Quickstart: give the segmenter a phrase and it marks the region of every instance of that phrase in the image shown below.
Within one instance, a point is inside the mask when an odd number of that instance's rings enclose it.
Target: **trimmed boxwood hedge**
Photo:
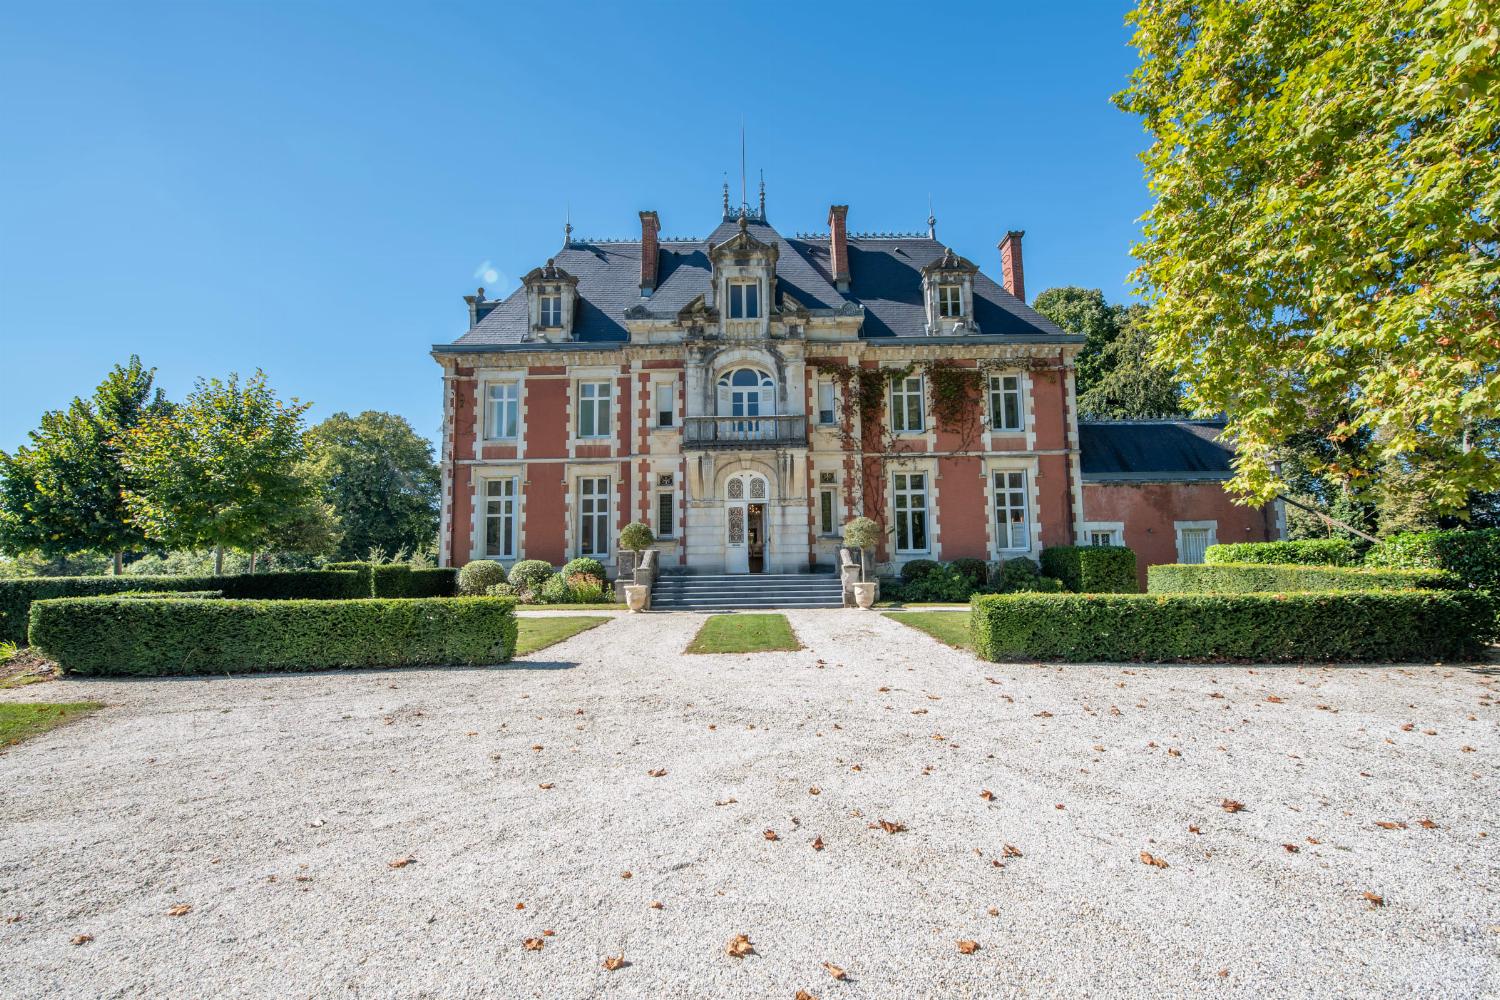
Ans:
[[[1070,591],[1085,593],[1139,593],[1136,555],[1132,549],[1116,546],[1051,546],[1042,550],[1040,564],[1043,575],[1059,578]]]
[[[1310,540],[1213,544],[1206,549],[1204,561],[1211,564],[1226,563],[1299,564],[1324,565],[1353,565],[1359,562],[1357,552],[1352,543],[1344,539],[1312,539]]]
[[[356,571],[324,570],[320,571],[296,571],[218,576],[105,576],[28,578],[0,581],[0,640],[22,644],[26,642],[29,607],[35,601],[57,598],[100,596],[130,591],[196,591],[217,590],[228,599],[347,599],[369,596],[368,579]]]
[[[1468,586],[1500,591],[1500,528],[1470,531],[1434,531],[1397,534],[1385,539],[1370,548],[1365,557],[1365,565],[1396,568],[1432,568],[1446,570],[1456,575]]]
[[[977,653],[988,660],[1057,660],[1081,662],[1161,661],[1426,661],[1482,658],[1495,625],[1495,601],[1486,592],[1461,591],[1362,591],[1333,593],[1082,595],[1008,594],[975,597],[971,602],[971,631]]]
[[[1432,589],[1451,589],[1460,585],[1457,578],[1443,571],[1426,569],[1408,570],[1334,566],[1239,564],[1159,564],[1148,567],[1148,593],[1228,593]]]
[[[122,600],[110,597],[46,599],[31,605],[30,643],[69,673],[97,676],[159,676],[235,672],[294,671],[347,668],[502,663],[513,657],[518,632],[513,600],[502,598],[303,600]]]

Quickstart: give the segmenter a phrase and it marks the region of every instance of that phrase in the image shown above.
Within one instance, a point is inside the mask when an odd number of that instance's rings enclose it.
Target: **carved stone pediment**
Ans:
[[[650,318],[651,314],[650,310],[643,305],[638,304],[631,307],[625,311],[624,315],[626,319],[645,319]]]
[[[978,272],[977,266],[967,259],[957,254],[949,247],[945,247],[943,255],[923,267],[922,272],[924,276],[944,273],[965,274],[973,275]]]
[[[544,266],[533,269],[522,278],[523,285],[530,287],[534,285],[546,283],[564,284],[576,287],[579,279],[555,264],[554,259],[548,259]]]
[[[810,315],[809,310],[801,303],[788,293],[782,291],[779,312],[784,318],[806,320]]]
[[[707,296],[700,294],[678,312],[678,320],[685,324],[695,321],[717,323],[719,318],[719,310],[707,304]]]
[[[716,264],[726,256],[739,256],[764,255],[773,267],[778,258],[779,249],[776,245],[763,242],[757,239],[748,232],[747,221],[742,215],[739,221],[739,232],[710,250],[710,257]]]

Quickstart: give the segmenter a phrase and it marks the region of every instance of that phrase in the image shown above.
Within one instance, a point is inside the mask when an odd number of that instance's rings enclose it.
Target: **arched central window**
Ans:
[[[767,374],[751,368],[738,368],[721,376],[718,383],[718,413],[721,418],[728,417],[724,428],[734,436],[752,437],[774,434],[774,421],[759,418],[775,416],[775,381]]]

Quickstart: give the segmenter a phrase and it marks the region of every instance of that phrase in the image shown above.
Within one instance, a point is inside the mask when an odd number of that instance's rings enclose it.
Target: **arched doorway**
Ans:
[[[725,490],[726,555],[725,564],[727,573],[764,573],[766,568],[768,482],[764,476],[750,471],[733,475],[726,481]]]
[[[774,434],[775,421],[759,418],[775,416],[776,398],[775,382],[768,374],[751,368],[739,368],[722,375],[718,380],[717,409],[719,418],[731,418],[720,422],[720,437],[729,440],[752,440]]]

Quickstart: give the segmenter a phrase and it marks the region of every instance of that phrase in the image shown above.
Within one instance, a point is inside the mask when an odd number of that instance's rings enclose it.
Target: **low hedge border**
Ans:
[[[1148,593],[1229,593],[1449,589],[1460,587],[1460,581],[1451,574],[1438,570],[1410,570],[1308,565],[1220,564],[1159,564],[1148,567]]]
[[[59,598],[101,596],[132,591],[218,591],[227,599],[309,599],[316,600],[349,599],[369,596],[368,581],[359,572],[340,570],[294,571],[220,576],[110,576],[29,578],[0,581],[0,640],[23,644],[27,641],[29,610],[34,601]]]
[[[1500,591],[1500,528],[1463,531],[1434,531],[1396,534],[1377,543],[1366,553],[1365,563],[1370,566],[1396,568],[1436,568],[1452,572],[1468,586]]]
[[[518,630],[513,601],[502,598],[477,598],[221,601],[184,599],[122,600],[107,596],[40,600],[31,605],[29,637],[33,646],[67,672],[90,676],[156,676],[414,666],[494,664],[509,661],[514,654]]]
[[[1076,662],[1186,661],[1221,662],[1431,661],[1481,659],[1494,632],[1496,603],[1487,593],[1475,591],[1385,591],[1331,593],[1082,595],[1011,594],[975,597],[971,603],[971,631],[976,651],[986,660],[1056,660]]]
[[[1358,554],[1352,543],[1343,539],[1309,539],[1296,541],[1229,543],[1208,546],[1205,553],[1205,562],[1211,564],[1242,563],[1325,565],[1356,565],[1359,561]]]
[[[1041,570],[1044,575],[1060,579],[1069,590],[1082,593],[1138,593],[1137,559],[1134,550],[1118,546],[1051,546],[1042,550],[1040,561]]]

